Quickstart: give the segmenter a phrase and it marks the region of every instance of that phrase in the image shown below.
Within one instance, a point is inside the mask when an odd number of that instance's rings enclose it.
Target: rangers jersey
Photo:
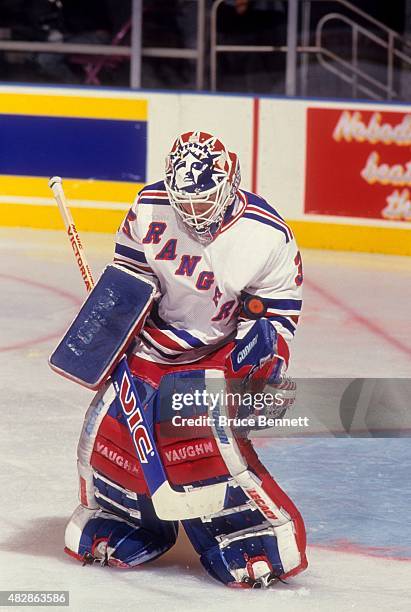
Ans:
[[[253,323],[252,316],[242,307],[245,299],[255,296],[264,307],[264,316],[270,319],[280,335],[289,343],[293,338],[301,308],[302,263],[300,255],[291,230],[275,209],[259,196],[240,189],[235,200],[226,211],[222,225],[214,240],[205,244],[198,241],[187,229],[171,205],[163,181],[147,186],[141,191],[117,233],[114,261],[154,280],[158,288],[157,300],[146,322],[134,351],[137,356],[160,363],[188,363],[198,360],[235,337],[242,337]]]

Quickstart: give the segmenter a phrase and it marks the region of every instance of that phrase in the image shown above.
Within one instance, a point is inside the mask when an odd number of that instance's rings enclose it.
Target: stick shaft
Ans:
[[[87,291],[90,292],[94,286],[94,282],[90,268],[87,262],[83,247],[73,220],[63,188],[61,179],[58,177],[54,177],[48,182],[59,208],[61,215],[63,219],[68,237],[79,269]]]

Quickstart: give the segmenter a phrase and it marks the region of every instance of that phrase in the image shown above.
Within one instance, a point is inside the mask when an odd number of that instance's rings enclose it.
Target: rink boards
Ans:
[[[0,165],[0,205],[2,225],[60,229],[62,223],[47,183],[50,176],[58,175],[63,177],[65,190],[75,212],[75,219],[80,229],[94,231],[111,231],[118,226],[119,220],[147,179],[146,161],[147,139],[147,100],[117,96],[106,97],[72,90],[50,91],[46,89],[30,89],[28,93],[15,88],[8,88],[0,94],[0,133],[2,154]]]
[[[1,225],[59,229],[62,224],[47,185],[48,177],[61,175],[79,230],[114,232],[141,187],[162,177],[164,172],[164,158],[177,134],[197,128],[217,134],[240,156],[243,188],[259,193],[275,206],[292,225],[300,245],[306,247],[411,255],[411,171],[408,167],[411,138],[411,107],[396,105],[243,96],[140,92],[101,89],[13,86],[1,86],[0,93],[0,201]]]

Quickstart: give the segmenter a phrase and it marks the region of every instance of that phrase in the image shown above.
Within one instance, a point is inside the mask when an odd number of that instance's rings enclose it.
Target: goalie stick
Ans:
[[[132,441],[146,481],[157,516],[164,520],[184,520],[217,513],[223,509],[227,490],[227,483],[220,483],[194,488],[188,488],[184,491],[177,491],[171,487],[166,474],[148,421],[133,380],[125,354],[111,375],[112,382],[122,409]],[[55,176],[50,179],[49,184],[60,210],[75,257],[87,291],[90,292],[94,286],[93,278],[85,256],[83,247],[78,235],[64,192],[61,177]]]

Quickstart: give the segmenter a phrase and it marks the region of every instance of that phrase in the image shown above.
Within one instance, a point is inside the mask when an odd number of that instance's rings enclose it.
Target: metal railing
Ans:
[[[196,2],[197,8],[196,37],[196,47],[192,49],[164,47],[142,47],[142,28],[143,21],[142,0],[132,0],[132,17],[131,46],[96,45],[92,44],[80,44],[45,42],[17,41],[0,40],[0,51],[35,53],[52,53],[68,55],[113,56],[130,58],[130,86],[134,88],[141,88],[141,63],[142,57],[171,58],[194,60],[196,65],[195,69],[196,77],[196,89],[200,90],[204,88],[205,25],[205,0],[184,0],[188,2]]]
[[[206,19],[205,4],[206,0],[184,0],[187,2],[195,2],[197,7],[196,10],[196,47],[192,49],[180,48],[141,47],[141,55],[145,57],[172,58],[194,60],[196,65],[195,71],[196,75],[196,89],[200,90],[204,89],[204,70],[205,48],[205,25]],[[141,79],[140,84],[134,86],[141,87]],[[140,37],[141,35],[141,24],[140,26]],[[137,0],[139,1],[141,5],[141,0]]]
[[[398,93],[394,87],[394,63],[395,57],[411,67],[411,57],[394,47],[396,40],[405,43],[405,39],[401,38],[396,32],[384,26],[384,31],[387,35],[387,41],[378,35],[349,18],[339,13],[331,13],[326,15],[318,22],[315,33],[316,45],[320,50],[317,54],[318,61],[325,69],[333,73],[346,82],[351,84],[353,98],[357,97],[359,90],[375,100],[398,98]],[[383,49],[387,51],[386,72],[386,83],[382,82],[359,68],[359,34]],[[351,30],[351,61],[348,62],[325,46],[323,42],[324,26],[332,21],[348,25]],[[335,62],[339,68],[327,61],[326,56]],[[360,79],[373,86],[374,90],[360,81]]]
[[[318,21],[315,30],[315,44],[310,45],[311,7],[313,2],[330,4],[330,0],[281,0],[288,3],[287,38],[287,45],[236,45],[219,44],[218,37],[217,18],[219,8],[226,0],[215,0],[211,13],[210,86],[213,91],[217,90],[217,66],[219,54],[243,52],[250,53],[287,53],[285,93],[289,95],[295,95],[297,91],[297,53],[302,57],[299,68],[301,94],[306,96],[308,77],[308,57],[315,54],[321,66],[352,86],[352,94],[355,99],[359,91],[376,100],[397,98],[398,94],[394,86],[394,61],[399,60],[411,67],[411,56],[402,50],[398,49],[396,45],[407,46],[407,39],[346,0],[334,0],[335,4],[350,12],[360,21],[367,23],[368,28],[342,13],[335,12],[327,14]],[[376,44],[387,52],[386,61],[386,81],[379,80],[360,68],[359,55],[359,34]],[[334,20],[351,28],[351,57],[350,61],[328,48],[325,39],[325,26]],[[301,18],[301,44],[297,44],[298,20],[298,5],[302,5]]]
[[[217,25],[218,10],[225,0],[215,0],[212,6],[210,20],[210,86],[213,91],[217,90],[217,67],[219,54],[243,52],[250,53],[286,53],[285,94],[297,95],[297,76],[300,81],[300,94],[307,95],[309,56],[316,56],[320,65],[343,81],[351,85],[352,96],[357,98],[359,91],[376,100],[397,98],[398,94],[395,85],[395,60],[411,67],[411,56],[401,48],[407,46],[407,39],[346,0],[334,0],[334,4],[351,13],[351,17],[335,11],[322,17],[316,25],[313,38],[315,44],[311,44],[311,9],[313,2],[330,4],[330,0],[280,0],[288,3],[287,41],[285,45],[248,45],[220,44]],[[132,15],[131,46],[124,46],[0,40],[0,51],[35,53],[55,53],[69,55],[112,56],[130,58],[130,85],[134,88],[141,88],[141,63],[143,57],[188,59],[195,61],[195,81],[197,90],[204,89],[204,79],[206,16],[206,0],[184,0],[196,4],[196,46],[192,48],[144,47],[142,41],[143,0],[132,0]],[[359,36],[375,44],[386,53],[386,78],[381,80],[367,72],[359,60]],[[327,25],[339,23],[351,31],[351,57],[348,59],[330,49],[326,39]],[[298,41],[299,6],[301,10],[300,45]]]

